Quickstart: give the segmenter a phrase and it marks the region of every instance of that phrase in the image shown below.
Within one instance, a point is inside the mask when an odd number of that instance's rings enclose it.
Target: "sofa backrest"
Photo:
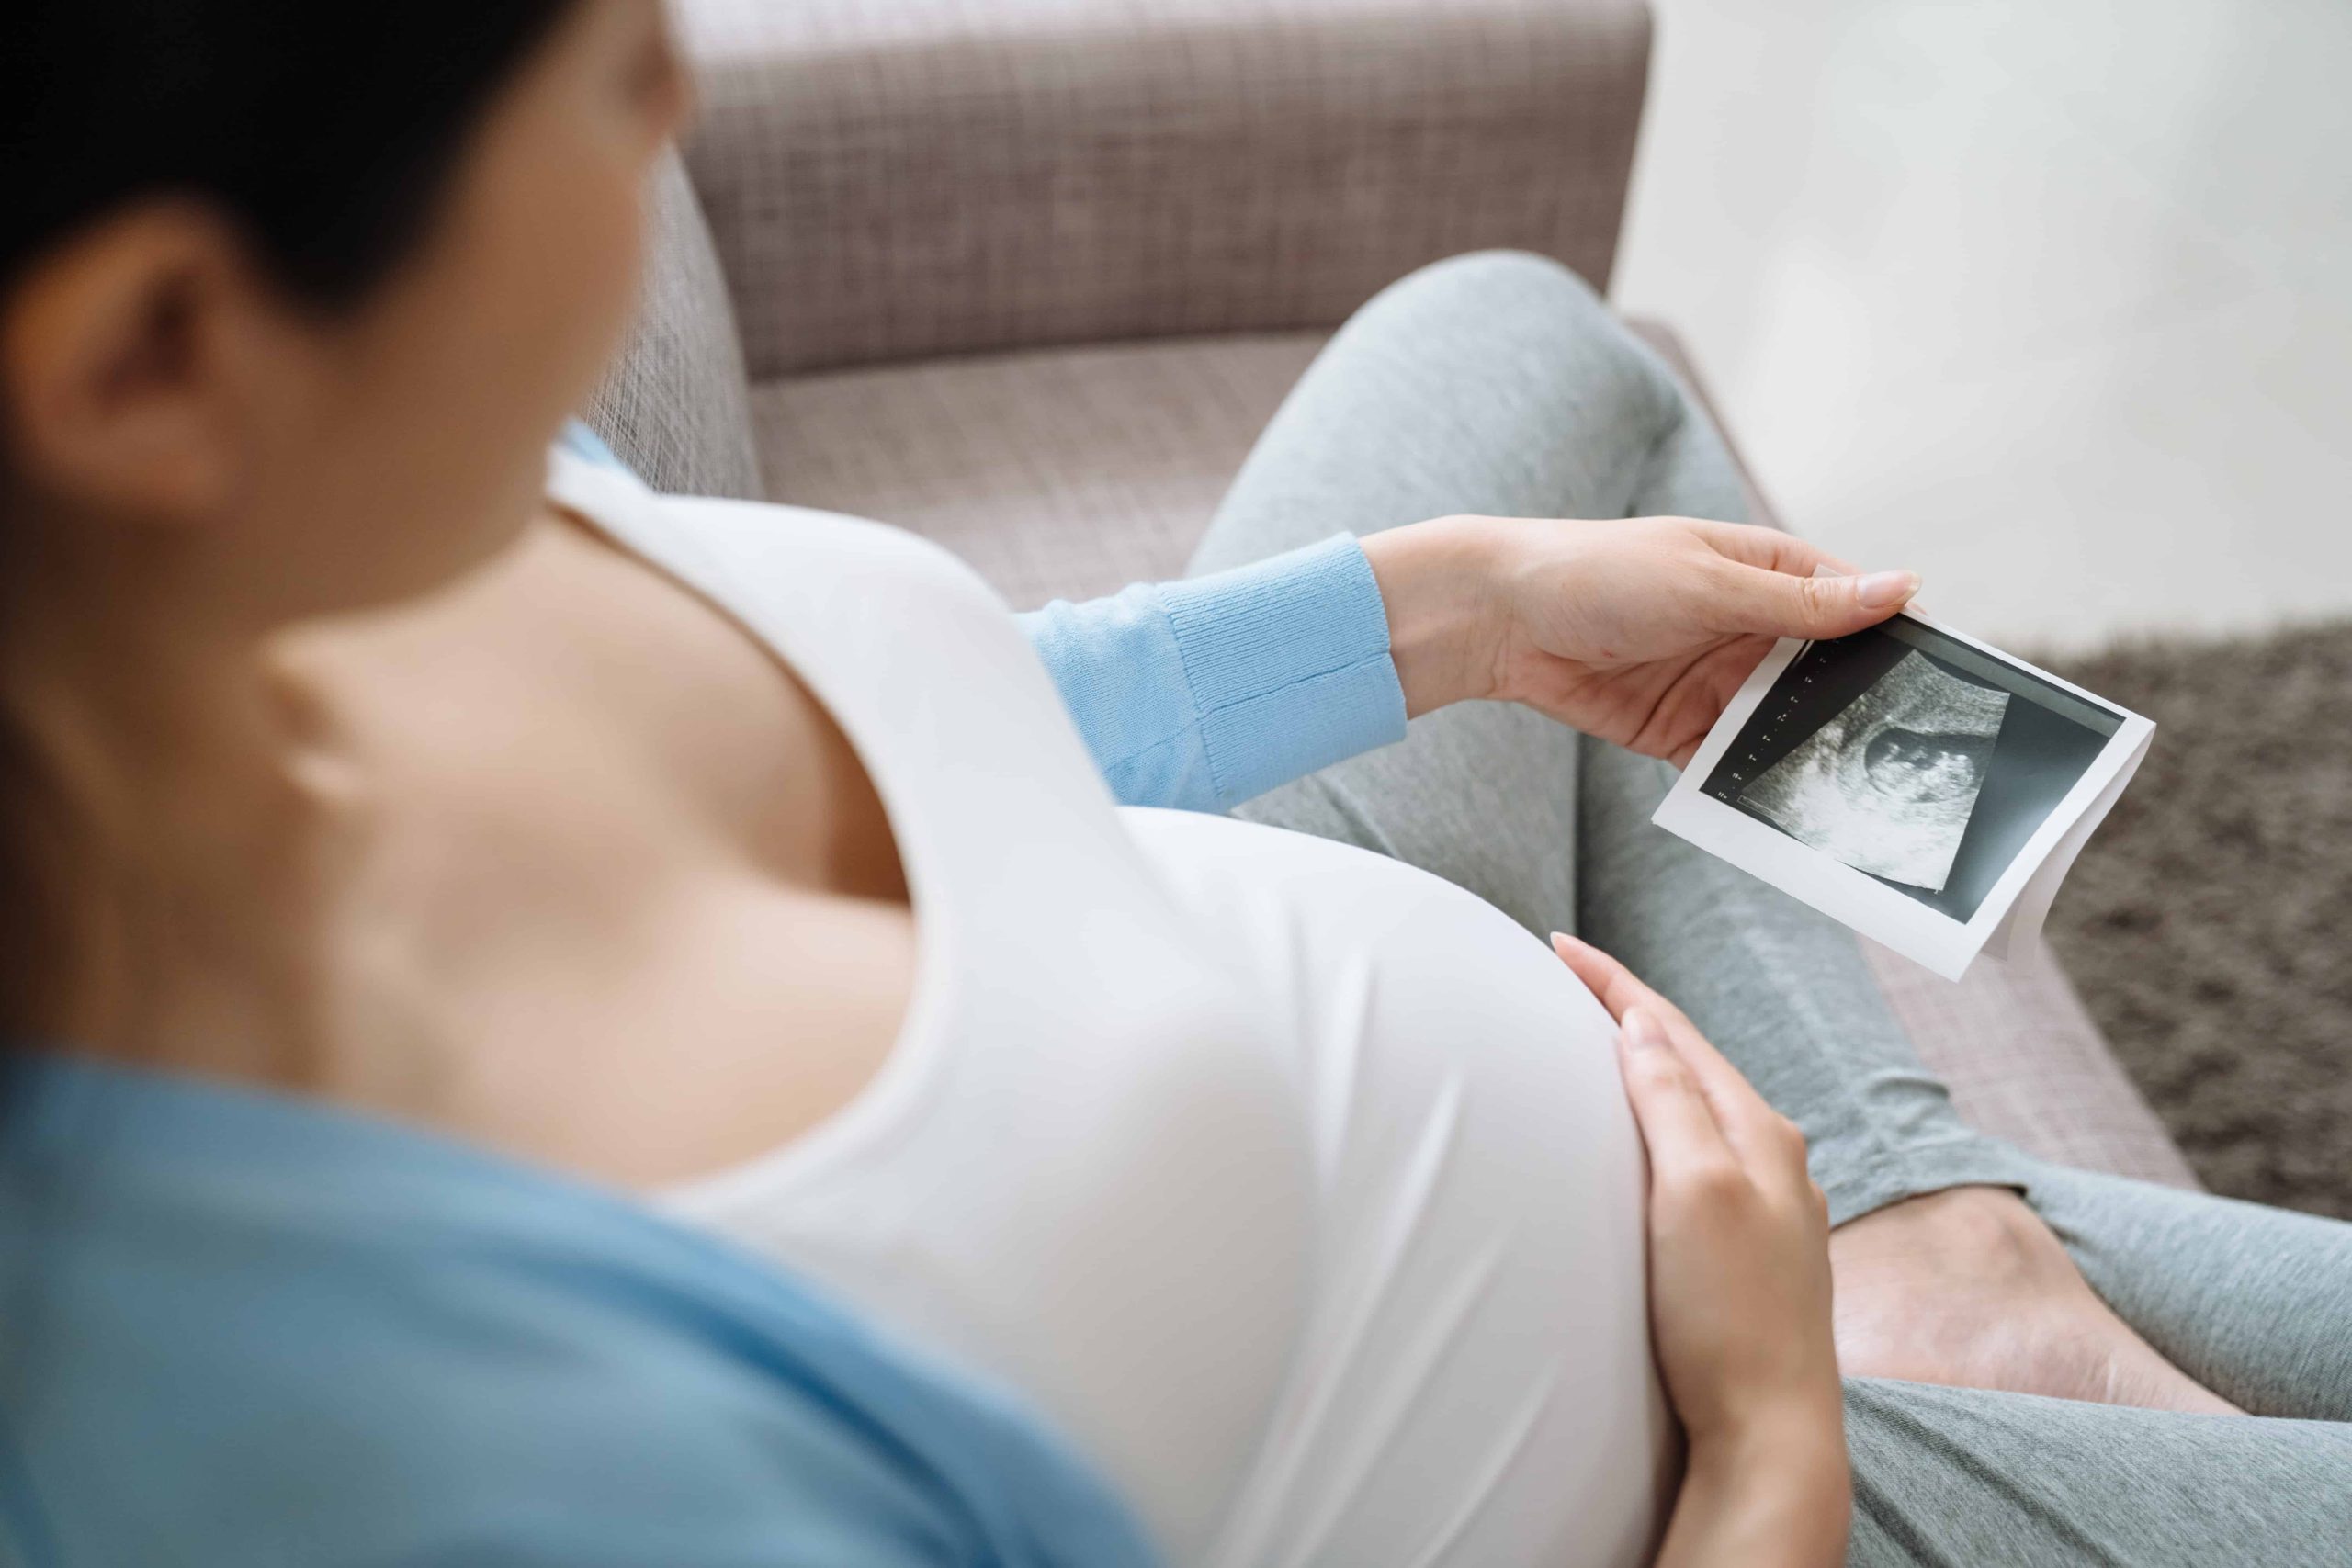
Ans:
[[[751,421],[743,355],[729,293],[692,186],[674,152],[656,172],[650,197],[650,243],[639,316],[623,351],[582,416],[654,489],[670,492],[762,500],[765,493]]]
[[[686,153],[734,297],[754,380],[954,355],[1161,336],[1334,327],[1389,281],[1449,254],[1506,247],[1552,254],[1602,288],[1616,244],[1645,89],[1650,30],[1645,0],[676,0],[703,106]]]

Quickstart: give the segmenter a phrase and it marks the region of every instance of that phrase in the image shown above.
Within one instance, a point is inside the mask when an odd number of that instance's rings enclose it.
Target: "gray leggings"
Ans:
[[[1850,1561],[1857,1563],[2352,1563],[2352,1225],[2048,1165],[1964,1126],[1890,1015],[1851,936],[1795,903],[1646,824],[1671,771],[1505,705],[1467,705],[1416,721],[1408,739],[1261,797],[1238,814],[1381,851],[1467,886],[1533,930],[1576,928],[1675,999],[1812,1141],[1814,1170],[1840,1222],[1907,1196],[1979,1181],[2019,1188],[2115,1311],[2187,1372],[2259,1418],[2183,1415],[1881,1380],[1849,1379],[1846,1393],[1857,1494]],[[1724,446],[1670,376],[1563,267],[1531,256],[1485,254],[1426,268],[1366,306],[1320,356],[1262,435],[1193,561],[1196,572],[1240,563],[1346,530],[1361,534],[1445,513],[1589,517],[1674,513],[1737,520],[1741,498]]]

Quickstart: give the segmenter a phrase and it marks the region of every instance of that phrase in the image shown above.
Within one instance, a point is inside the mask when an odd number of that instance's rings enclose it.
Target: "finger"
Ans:
[[[1664,1177],[1722,1163],[1735,1157],[1693,1074],[1668,1041],[1661,1021],[1646,1010],[1636,1008],[1629,1011],[1619,1037],[1622,1071],[1628,1097],[1656,1174]]]
[[[1623,1027],[1629,1027],[1635,1014],[1645,1014],[1661,1025],[1668,1045],[1682,1061],[1703,1094],[1713,1102],[1720,1090],[1726,1109],[1744,1122],[1753,1120],[1743,1096],[1762,1103],[1735,1067],[1716,1051],[1683,1012],[1637,977],[1620,960],[1566,933],[1553,933],[1554,949]]]
[[[1697,1029],[1679,1009],[1636,976],[1623,962],[1574,936],[1555,931],[1551,938],[1555,951],[1621,1024],[1634,1008],[1646,1010],[1664,1023],[1671,1040],[1685,1034],[1699,1039]]]
[[[1713,584],[1717,622],[1724,631],[1809,638],[1840,637],[1886,619],[1910,600],[1919,589],[1918,575],[1908,571],[1883,571],[1856,576],[1802,576],[1727,561]]]
[[[1663,696],[1649,725],[1627,745],[1630,750],[1663,755],[1679,768],[1686,767],[1727,706],[1771,648],[1772,637],[1742,634],[1724,640],[1719,646],[1699,657]]]
[[[1802,577],[1819,575],[1826,567],[1830,574],[1848,577],[1863,575],[1860,567],[1814,544],[1775,528],[1753,525],[1689,520],[1707,543],[1720,555],[1750,566]]]
[[[1768,1150],[1784,1138],[1783,1120],[1684,1014],[1637,978],[1620,960],[1566,933],[1553,933],[1554,950],[1621,1023],[1629,1024],[1634,1011],[1645,1012],[1660,1022],[1671,1049],[1685,1064],[1725,1135],[1745,1152]]]
[[[1620,960],[1567,933],[1553,932],[1550,940],[1555,952],[1621,1025],[1629,1008],[1646,1004],[1661,1009],[1665,1001],[1635,976]]]
[[[1738,1076],[1680,1010],[1634,975],[1620,960],[1568,933],[1554,932],[1551,939],[1555,951],[1622,1025],[1635,1009],[1646,1011],[1664,1025],[1670,1043],[1691,1060],[1694,1072],[1712,1073],[1719,1069]]]
[[[1724,1136],[1747,1160],[1786,1165],[1786,1156],[1795,1152],[1802,1170],[1802,1134],[1758,1092],[1746,1077],[1689,1020],[1678,1013],[1661,1016],[1669,1043],[1689,1068]]]
[[[1693,519],[1690,525],[1712,549],[1724,558],[1748,566],[1800,577],[1814,576],[1824,564],[1837,570],[1839,564],[1816,545],[1778,529],[1754,525]]]

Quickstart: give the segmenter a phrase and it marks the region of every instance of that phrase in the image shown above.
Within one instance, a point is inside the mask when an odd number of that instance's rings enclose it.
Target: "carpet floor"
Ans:
[[[2143,643],[2049,665],[2073,682],[2152,717],[2160,728],[2137,778],[2077,862],[2050,914],[2049,935],[2117,1052],[2208,1187],[2226,1194],[2352,1219],[2352,622],[2241,641]]]

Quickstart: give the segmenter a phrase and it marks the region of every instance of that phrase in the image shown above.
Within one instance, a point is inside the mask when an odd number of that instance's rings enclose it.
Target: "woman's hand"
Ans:
[[[1828,1564],[1842,1561],[1851,1506],[1839,1377],[1833,1340],[1826,1202],[1807,1174],[1804,1141],[1698,1032],[1690,1021],[1613,959],[1570,937],[1554,936],[1555,951],[1619,1021],[1623,1077],[1649,1155],[1649,1278],[1653,1341],[1667,1391],[1690,1438],[1690,1461],[1659,1564]]]
[[[1588,734],[1682,765],[1776,638],[1842,637],[1893,615],[1918,589],[1917,575],[1900,571],[1862,574],[1800,540],[1770,528],[1671,517],[1596,522],[1450,517],[1371,535],[1362,541],[1388,609],[1394,656],[1410,715],[1466,699],[1519,701]]]

